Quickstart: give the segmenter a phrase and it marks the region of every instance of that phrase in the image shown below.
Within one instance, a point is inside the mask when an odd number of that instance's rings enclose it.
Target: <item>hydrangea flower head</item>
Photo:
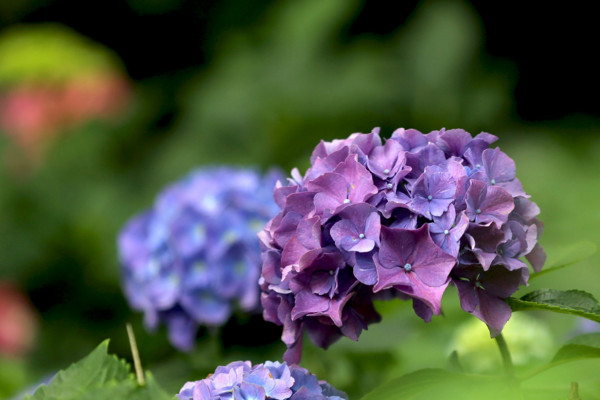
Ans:
[[[540,270],[545,260],[544,250],[537,242],[542,226],[537,217],[540,208],[528,198],[515,174],[515,162],[498,148],[489,148],[496,136],[483,132],[474,137],[462,129],[435,131],[425,134],[413,129],[397,129],[387,141],[382,140],[377,127],[369,134],[355,133],[346,139],[320,143],[313,152],[310,167],[303,176],[296,168],[286,184],[278,183],[273,194],[281,211],[268,223],[260,234],[263,264],[261,282],[264,319],[283,326],[282,338],[288,348],[284,360],[297,364],[301,355],[302,338],[304,330],[317,345],[326,347],[343,335],[357,340],[362,330],[380,318],[371,304],[375,297],[412,299],[415,313],[426,321],[441,312],[441,298],[450,283],[458,288],[462,308],[486,322],[493,337],[499,333],[512,314],[505,300],[529,279],[529,267],[520,259],[526,256],[535,272]]]
[[[166,324],[171,342],[179,349],[186,350],[191,348],[198,325],[219,326],[228,320],[236,304],[248,311],[257,309],[259,302],[260,248],[256,234],[268,219],[277,213],[277,208],[272,198],[273,187],[280,174],[273,172],[263,177],[254,171],[221,167],[195,171],[180,181],[166,188],[158,197],[153,207],[131,219],[119,235],[118,242],[125,295],[133,308],[144,312],[146,326],[152,330],[162,322]]]
[[[296,365],[289,366],[285,363],[273,362],[268,361],[263,364],[252,365],[249,361],[243,362],[238,361],[217,368],[214,373],[202,380],[185,383],[178,395],[179,400],[231,400],[235,399],[252,400],[347,400],[347,395],[335,389],[325,381],[318,381],[316,377],[307,370]]]

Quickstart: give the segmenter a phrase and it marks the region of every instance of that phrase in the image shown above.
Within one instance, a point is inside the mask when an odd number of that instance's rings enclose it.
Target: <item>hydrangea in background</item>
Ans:
[[[259,306],[260,248],[256,234],[266,222],[276,214],[277,208],[272,198],[273,188],[280,174],[273,172],[263,177],[254,171],[221,167],[195,171],[180,181],[166,188],[158,197],[153,207],[131,219],[119,235],[118,242],[124,289],[127,299],[133,308],[144,312],[146,328],[154,329],[162,322],[166,323],[171,343],[178,348],[186,351],[192,347],[198,325],[218,326],[226,322],[237,303],[244,310],[256,310]]]
[[[61,25],[47,24],[21,25],[5,30],[0,37],[0,113],[0,130],[11,138],[29,156],[36,159],[56,136],[66,130],[80,126],[93,119],[108,120],[116,118],[129,104],[131,95],[130,85],[117,57],[104,47]]]
[[[237,361],[217,368],[214,373],[205,379],[199,381],[185,383],[178,396],[179,400],[219,400],[242,399],[263,400],[267,399],[280,400],[290,399],[295,400],[340,400],[347,399],[346,394],[335,389],[325,381],[320,381],[307,370],[296,365],[289,366],[285,363],[273,362],[268,361],[254,366],[248,361],[244,362]]]
[[[304,176],[295,168],[287,185],[277,184],[275,199],[281,210],[260,233],[263,262],[261,285],[265,319],[283,326],[282,338],[288,348],[284,360],[294,363],[300,361],[303,330],[319,346],[326,347],[343,335],[357,341],[362,330],[380,318],[371,304],[374,297],[412,299],[415,312],[426,321],[441,311],[441,297],[451,282],[458,288],[462,308],[486,322],[493,337],[498,335],[510,317],[511,310],[504,300],[528,281],[529,269],[521,259],[524,255],[538,272],[545,261],[544,251],[537,242],[542,226],[536,217],[540,210],[524,191],[515,174],[515,162],[498,148],[489,148],[498,137],[484,132],[473,138],[468,132],[459,129],[435,131],[425,134],[413,129],[398,129],[383,144],[377,127],[370,134],[354,133],[346,139],[320,143],[313,152],[310,167]]]
[[[11,285],[5,282],[0,282],[0,357],[5,356],[15,358],[23,357],[34,345],[38,322],[37,317],[28,299],[19,291]]]

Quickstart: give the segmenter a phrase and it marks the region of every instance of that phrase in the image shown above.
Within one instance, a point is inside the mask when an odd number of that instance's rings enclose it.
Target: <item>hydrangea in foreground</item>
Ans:
[[[415,313],[426,321],[441,311],[441,298],[447,286],[452,282],[458,289],[462,308],[486,322],[493,337],[499,334],[512,313],[505,299],[528,281],[529,269],[521,259],[524,255],[537,273],[545,261],[544,251],[537,242],[542,226],[538,220],[539,208],[530,200],[515,175],[515,162],[498,148],[489,148],[498,138],[485,132],[474,137],[460,129],[434,131],[427,134],[411,129],[398,129],[383,144],[377,128],[368,134],[354,133],[346,139],[320,143],[313,152],[310,167],[303,177],[295,168],[287,185],[277,184],[274,195],[281,212],[268,223],[260,234],[263,263],[261,286],[265,319],[283,326],[282,338],[288,348],[284,358],[287,362],[299,362],[303,330],[319,346],[326,347],[343,335],[357,341],[362,330],[380,318],[372,306],[373,296],[412,299]]]
[[[198,325],[218,326],[227,321],[236,303],[244,310],[255,310],[259,305],[260,248],[256,234],[266,222],[276,214],[277,208],[272,199],[272,190],[280,174],[272,173],[264,177],[251,170],[217,168],[196,171],[166,189],[157,198],[154,207],[131,219],[120,234],[118,241],[124,288],[127,299],[133,308],[144,312],[146,326],[152,330],[161,322],[166,323],[170,340],[175,347],[184,350],[191,349]]]
[[[249,361],[243,362],[238,361],[217,368],[214,373],[205,379],[199,381],[185,383],[178,396],[179,400],[230,400],[234,399],[261,400],[269,399],[278,400],[340,400],[347,399],[346,394],[335,389],[325,381],[320,381],[307,370],[296,365],[289,366],[285,363],[273,362],[268,361],[263,364],[252,366]]]

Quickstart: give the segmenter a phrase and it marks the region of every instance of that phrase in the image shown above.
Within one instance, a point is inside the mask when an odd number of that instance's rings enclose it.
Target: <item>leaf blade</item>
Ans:
[[[600,323],[600,305],[593,295],[584,291],[578,290],[570,290],[564,291],[552,289],[541,289],[529,293],[519,298],[508,298],[507,302],[513,311],[519,311],[535,309],[551,311],[555,312],[580,316]]]
[[[593,255],[597,252],[597,246],[595,243],[588,241],[583,241],[571,245],[562,251],[562,254],[556,257],[553,261],[553,265],[544,268],[539,272],[532,274],[529,279],[530,281],[538,277],[564,268],[585,260]]]

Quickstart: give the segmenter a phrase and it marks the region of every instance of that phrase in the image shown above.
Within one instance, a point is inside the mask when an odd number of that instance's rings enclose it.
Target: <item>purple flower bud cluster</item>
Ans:
[[[202,380],[185,384],[178,395],[179,400],[231,400],[235,399],[248,400],[338,400],[347,399],[347,395],[335,389],[325,381],[318,381],[316,377],[307,370],[296,365],[289,366],[285,363],[273,362],[268,361],[263,364],[252,366],[249,361],[244,362],[238,361],[217,368],[214,373]]]
[[[377,127],[370,134],[354,133],[346,139],[320,143],[313,152],[310,167],[303,177],[295,168],[287,185],[278,184],[273,196],[282,211],[270,221],[259,235],[263,249],[263,267],[260,281],[265,319],[283,326],[282,338],[288,348],[284,359],[289,362],[299,362],[303,330],[319,346],[326,347],[343,335],[356,341],[362,330],[380,318],[371,304],[374,296],[412,299],[415,313],[426,321],[441,312],[441,297],[451,281],[458,289],[462,308],[485,322],[494,336],[500,332],[512,312],[504,300],[528,281],[529,269],[520,258],[525,256],[537,273],[545,261],[544,251],[537,241],[543,227],[538,219],[539,207],[528,198],[515,174],[515,162],[498,148],[489,148],[498,138],[484,131],[473,138],[468,132],[459,129],[435,131],[425,134],[413,129],[398,129],[383,144]]]
[[[262,178],[256,171],[222,167],[195,171],[180,181],[168,187],[159,195],[152,208],[132,218],[120,233],[118,240],[119,253],[125,294],[132,308],[143,311],[147,328],[153,330],[162,322],[166,324],[171,344],[182,350],[189,350],[193,344],[198,325],[217,326],[226,323],[237,303],[245,310],[256,310],[259,306],[260,247],[256,234],[277,212],[277,207],[272,198],[272,192],[276,181],[283,175],[273,172]]]

